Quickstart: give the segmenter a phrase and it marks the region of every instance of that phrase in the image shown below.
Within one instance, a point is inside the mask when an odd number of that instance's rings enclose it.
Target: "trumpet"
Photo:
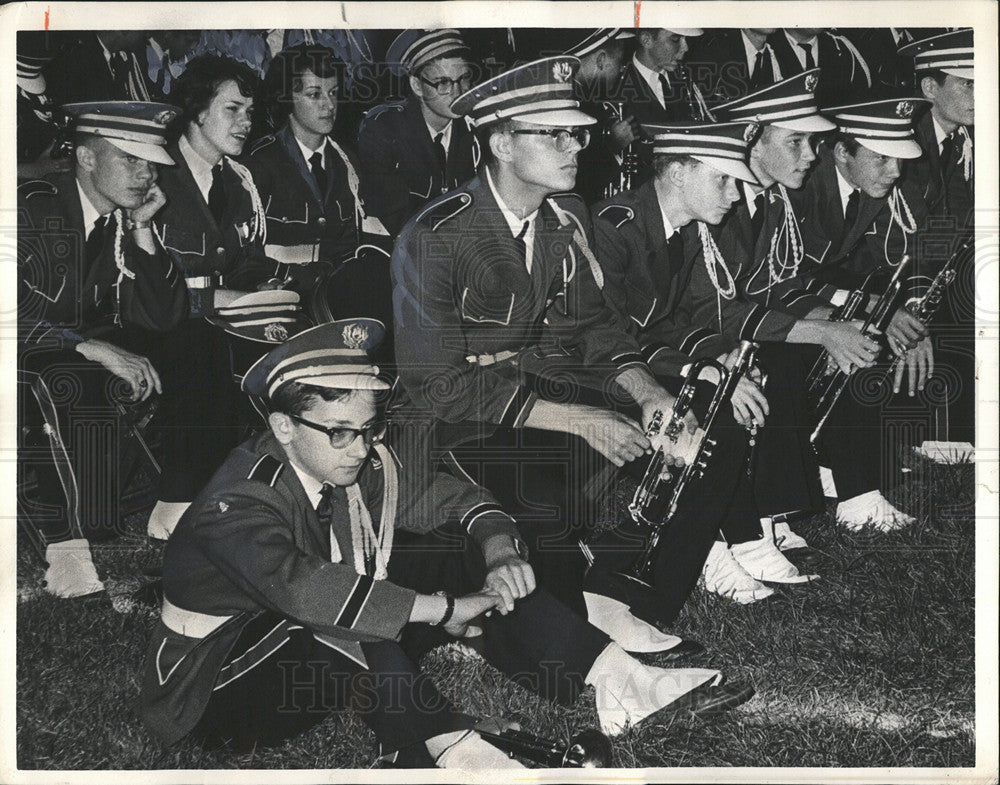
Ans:
[[[633,188],[639,171],[640,162],[637,147],[638,142],[633,141],[622,151],[617,180],[613,180],[606,185],[603,194],[604,198],[610,198]],[[602,103],[617,122],[623,121],[625,116],[625,101],[607,101]]]
[[[829,352],[823,350],[807,377],[807,395],[815,417],[816,424],[810,438],[814,443],[847,385],[852,373],[843,371],[831,363]],[[904,255],[895,269],[889,283],[862,325],[861,332],[872,337],[883,332],[896,310],[895,306],[902,287],[902,274],[909,265],[910,255]],[[868,288],[877,271],[871,273],[860,288],[852,292],[843,306],[830,318],[834,321],[847,321],[853,318],[868,299]]]
[[[925,326],[929,323],[939,308],[947,290],[953,283],[957,275],[957,267],[959,262],[973,247],[974,239],[970,233],[963,241],[936,275],[926,291],[912,306],[908,306],[909,312]],[[889,367],[883,379],[883,384],[894,376],[899,365],[904,361],[905,355],[896,355]]]
[[[612,748],[609,738],[595,728],[587,729],[573,736],[568,743],[541,738],[527,732],[509,727],[492,731],[493,721],[479,723],[476,728],[480,736],[503,751],[527,759],[545,768],[604,768],[611,765]]]
[[[645,547],[628,569],[613,573],[648,589],[652,588],[649,577],[653,557],[664,529],[675,515],[680,499],[689,484],[702,476],[718,440],[712,437],[713,427],[719,412],[730,400],[741,378],[752,369],[758,345],[750,341],[742,341],[731,371],[714,359],[701,359],[692,364],[669,417],[664,424],[662,412],[656,412],[647,429],[647,437],[663,435],[672,441],[676,440],[684,426],[683,419],[690,410],[699,377],[706,368],[714,368],[719,374],[720,378],[701,427],[701,435],[696,445],[693,458],[680,471],[669,470],[664,477],[665,455],[662,446],[657,447],[628,508],[632,518],[638,525],[651,529]]]

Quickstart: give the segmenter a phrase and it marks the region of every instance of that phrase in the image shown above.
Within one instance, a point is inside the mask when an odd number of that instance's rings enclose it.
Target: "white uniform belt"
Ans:
[[[233,616],[215,616],[180,608],[172,603],[164,596],[161,611],[161,619],[164,625],[176,633],[190,637],[199,638],[204,638],[231,618]]]
[[[220,285],[220,280],[214,276],[186,276],[185,279],[187,286],[192,289],[198,289],[209,288],[215,285]]]
[[[319,244],[284,245],[265,244],[265,254],[279,263],[288,264],[304,264],[319,261]]]
[[[469,355],[465,358],[468,362],[482,366],[490,366],[514,358],[519,354],[515,351],[505,350],[492,354]]]

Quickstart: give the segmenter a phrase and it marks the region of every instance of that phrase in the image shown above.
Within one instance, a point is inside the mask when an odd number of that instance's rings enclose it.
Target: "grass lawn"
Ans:
[[[615,742],[615,765],[624,767],[689,766],[958,767],[975,765],[974,690],[974,561],[973,466],[937,466],[915,459],[893,501],[920,519],[914,527],[894,534],[849,534],[834,526],[831,512],[794,525],[811,543],[810,570],[821,575],[819,582],[785,588],[766,601],[745,607],[696,589],[680,618],[675,632],[703,642],[709,649],[702,663],[756,683],[757,695],[747,704],[720,718],[645,724]],[[26,546],[19,547],[17,633],[17,764],[22,769],[370,768],[375,758],[374,737],[354,715],[335,716],[284,746],[247,755],[208,752],[185,742],[167,749],[151,739],[136,717],[142,658],[154,615],[126,599],[143,567],[158,566],[161,547],[145,540],[145,520],[129,521],[133,535],[96,547],[96,563],[114,598],[115,608],[83,609],[40,593],[41,565]],[[424,664],[447,696],[470,713],[519,719],[525,728],[555,738],[597,724],[591,688],[570,711],[554,707],[505,682],[497,672],[463,648],[452,646],[431,652]]]

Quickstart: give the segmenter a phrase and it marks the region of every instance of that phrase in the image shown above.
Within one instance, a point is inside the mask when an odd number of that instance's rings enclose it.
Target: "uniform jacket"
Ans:
[[[627,103],[627,113],[632,115],[639,124],[660,124],[681,121],[691,120],[693,116],[688,100],[689,96],[686,90],[685,76],[679,72],[669,75],[671,91],[666,97],[666,107],[662,106],[651,88],[630,59],[625,69],[618,88],[618,96]]]
[[[69,172],[26,182],[18,187],[18,326],[19,348],[35,345],[69,348],[86,339],[113,336],[116,329],[114,317],[116,284],[120,275],[120,325],[162,332],[176,326],[187,315],[187,293],[181,275],[168,254],[160,248],[151,256],[136,245],[129,230],[121,232],[123,262],[134,278],[121,274],[114,259],[115,231],[109,222],[103,246],[95,260],[85,258],[85,231],[79,194],[74,174]]]
[[[737,231],[712,232],[719,250],[738,286],[736,299],[728,300],[720,296],[707,271],[703,249],[696,221],[680,229],[683,246],[683,264],[679,270],[671,269],[664,224],[653,181],[647,182],[635,190],[593,207],[597,254],[605,273],[605,297],[627,316],[645,355],[656,372],[675,375],[691,357],[715,357],[732,349],[739,340],[782,341],[795,320],[792,316],[743,299],[740,285],[745,278],[743,261],[749,259],[749,237]],[[719,281],[726,281],[720,270]]]
[[[851,226],[845,226],[833,153],[826,147],[821,145],[818,159],[803,188],[790,193],[795,212],[800,218],[805,253],[798,277],[809,290],[828,298],[836,288],[853,288],[863,283],[866,276],[880,266],[897,263],[905,252],[913,258],[908,276],[915,285],[919,285],[920,257],[917,236],[903,231],[892,216],[890,203],[896,191],[900,192],[911,217],[906,217],[905,222],[917,228],[925,226],[927,213],[923,197],[908,183],[901,178],[887,197],[877,198],[861,193],[857,217]],[[916,296],[917,289],[913,289],[910,296]]]
[[[447,160],[447,175],[442,178],[432,138],[423,117],[419,100],[413,96],[403,101],[384,104],[369,110],[361,124],[358,136],[360,191],[365,213],[379,219],[392,237],[396,237],[406,222],[426,204],[474,177],[479,158],[478,146],[466,123],[460,119],[453,121]]]
[[[281,258],[272,246],[288,248],[319,245],[315,253],[310,249],[310,260],[338,263],[353,256],[359,242],[356,198],[357,176],[350,154],[332,140],[328,140],[326,158],[328,171],[326,192],[321,194],[315,178],[295,139],[290,125],[286,123],[281,129],[255,143],[246,161],[263,203],[267,221],[267,252],[276,258]]]
[[[410,402],[449,423],[470,422],[522,427],[537,397],[523,379],[522,369],[540,375],[560,356],[582,373],[605,380],[626,367],[643,364],[637,346],[616,314],[605,305],[599,286],[600,271],[589,246],[589,220],[582,200],[574,194],[552,195],[544,201],[536,218],[532,272],[527,273],[523,254],[504,219],[486,178],[478,178],[436,201],[412,219],[398,239],[392,258],[396,351],[401,383]],[[514,360],[493,363],[487,357],[502,352],[519,353]]]
[[[951,161],[945,170],[941,169],[940,150],[933,125],[931,110],[926,110],[915,126],[915,134],[923,152],[923,157],[906,162],[905,175],[911,186],[922,193],[930,215],[935,218],[954,218],[957,228],[971,227],[974,207],[974,176],[967,182],[964,177],[964,165],[955,160]],[[967,127],[971,139],[974,129]]]
[[[721,29],[690,40],[693,45],[685,58],[685,64],[698,84],[711,107],[752,93],[750,71],[752,64],[748,65],[743,39],[739,29]],[[779,81],[783,75],[777,70],[774,74],[774,81]]]
[[[268,431],[235,448],[187,511],[169,539],[162,568],[165,600],[189,613],[192,626],[180,631],[158,622],[148,647],[143,683],[142,715],[151,732],[171,744],[191,730],[203,711],[229,651],[247,620],[267,610],[301,625],[364,662],[358,642],[396,638],[409,618],[415,595],[412,590],[356,573],[345,489],[334,489],[332,526],[325,529],[280,445]],[[515,534],[514,523],[483,489],[445,474],[421,475],[397,464],[390,449],[373,451],[356,481],[375,528],[386,514],[400,529],[426,533],[450,519],[458,520],[472,539],[479,543],[496,534]],[[343,560],[331,563],[331,532]],[[218,626],[207,633],[193,628],[204,620]],[[414,553],[400,551],[389,558],[420,558]],[[396,494],[385,494],[386,485],[395,485]]]
[[[843,35],[854,43],[869,67],[872,80],[872,91],[870,95],[872,100],[893,98],[904,95],[913,89],[914,77],[913,58],[898,55],[898,48],[904,44],[902,40],[897,44],[891,29],[882,27],[876,28],[858,28],[844,28]],[[919,36],[931,35],[927,30],[921,30]],[[908,37],[906,42],[912,41],[913,37]]]
[[[842,36],[824,29],[818,33],[818,58],[816,63],[822,73],[817,90],[817,100],[820,106],[832,106],[865,100],[871,87],[870,69],[855,46]],[[783,77],[787,78],[806,70],[792,49],[792,45],[782,29],[768,37],[768,42],[772,45]]]
[[[45,73],[48,93],[56,104],[76,102],[117,100],[136,101],[153,101],[162,100],[162,94],[149,77],[145,51],[139,52],[124,52],[125,76],[123,80],[116,82],[97,35],[92,33],[75,34],[59,33],[67,40],[66,50],[46,67]],[[117,51],[112,56],[120,56]]]
[[[172,255],[186,277],[221,276],[223,288],[251,291],[272,276],[275,270],[275,262],[267,258],[260,236],[255,236],[256,219],[254,208],[254,197],[228,157],[223,157],[227,208],[226,219],[221,226],[217,224],[183,156],[174,144],[168,151],[177,165],[162,168],[159,182],[169,201],[155,218],[157,232],[164,246]],[[192,309],[202,313],[211,311],[214,286],[199,290],[197,303],[192,302]]]
[[[603,102],[582,100],[584,96],[578,95],[581,100],[580,110],[598,120],[597,124],[590,127],[591,137],[589,145],[578,153],[579,166],[574,191],[582,197],[586,204],[590,205],[603,198],[605,189],[609,184],[618,182],[621,169],[621,163],[613,145],[609,130],[618,119],[609,105]]]

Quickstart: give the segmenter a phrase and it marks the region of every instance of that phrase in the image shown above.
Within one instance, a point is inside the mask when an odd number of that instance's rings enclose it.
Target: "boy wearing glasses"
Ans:
[[[473,74],[468,59],[469,49],[456,30],[406,31],[390,45],[387,61],[400,64],[405,69],[412,95],[405,100],[383,104],[370,110],[361,124],[358,137],[360,192],[365,212],[381,221],[391,238],[396,237],[408,219],[430,201],[455,188],[474,176],[479,157],[478,149],[468,125],[450,110],[452,100],[472,86]]]
[[[441,460],[486,486],[519,521],[544,584],[566,602],[587,610],[590,620],[632,651],[686,650],[681,641],[630,615],[627,597],[602,567],[601,554],[583,581],[586,564],[579,542],[597,522],[599,513],[593,506],[614,469],[633,462],[651,448],[644,429],[656,411],[669,412],[675,400],[653,377],[621,320],[606,305],[601,293],[602,275],[589,243],[590,223],[582,199],[571,194],[577,175],[577,155],[588,142],[593,118],[581,112],[573,93],[574,57],[559,56],[523,65],[488,81],[457,99],[452,110],[470,117],[489,156],[483,175],[425,208],[405,228],[395,246],[392,263],[397,357],[402,398],[394,416],[414,424],[402,449],[413,449],[429,464]],[[697,423],[691,417],[672,455],[684,456]],[[686,597],[690,584],[675,592]]]
[[[278,744],[350,706],[377,735],[381,757],[407,767],[520,768],[475,732],[475,719],[456,710],[415,664],[430,645],[468,636],[473,619],[481,628],[483,656],[501,671],[565,706],[573,703],[587,684],[595,687],[598,720],[605,732],[614,734],[653,715],[666,720],[681,712],[705,713],[735,707],[753,695],[752,688],[722,683],[722,673],[707,669],[663,669],[643,665],[536,585],[511,518],[479,487],[445,473],[424,474],[402,462],[384,441],[387,423],[378,416],[377,395],[388,387],[368,358],[382,337],[383,326],[372,319],[333,322],[299,333],[261,359],[244,377],[244,391],[268,401],[270,430],[235,449],[179,523],[164,552],[162,611],[147,651],[142,713],[149,730],[168,745],[186,736],[209,745],[227,744],[243,750]]]

